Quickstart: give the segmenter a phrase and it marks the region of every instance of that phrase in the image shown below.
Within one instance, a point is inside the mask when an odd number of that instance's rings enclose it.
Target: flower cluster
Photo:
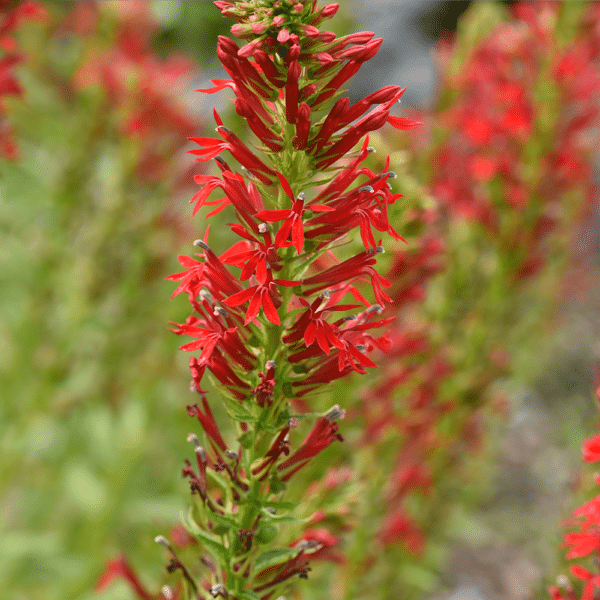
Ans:
[[[201,395],[201,402],[188,406],[188,413],[199,420],[207,443],[203,446],[193,433],[189,439],[195,444],[196,466],[187,461],[183,472],[197,501],[186,522],[189,531],[211,555],[212,576],[201,584],[177,561],[190,587],[231,598],[275,598],[295,577],[306,578],[310,559],[343,560],[334,548],[338,538],[324,529],[304,529],[300,539],[286,545],[282,522],[299,518],[287,513],[295,506],[282,496],[294,475],[335,441],[342,441],[338,423],[346,411],[337,405],[319,415],[309,414],[308,399],[327,385],[353,372],[363,374],[376,365],[368,355],[375,349],[390,350],[390,336],[373,333],[393,320],[381,315],[391,299],[384,290],[391,284],[375,270],[383,248],[379,233],[403,240],[389,221],[388,210],[401,195],[392,192],[388,157],[381,173],[372,171],[366,160],[373,151],[367,136],[387,123],[404,131],[419,123],[389,114],[405,90],[391,84],[353,104],[341,94],[343,85],[378,51],[382,41],[368,31],[342,37],[320,28],[323,21],[337,13],[337,3],[318,8],[316,1],[256,0],[249,2],[214,2],[223,14],[236,20],[232,33],[246,42],[242,47],[229,38],[219,37],[217,54],[230,78],[215,80],[206,93],[233,90],[235,108],[255,137],[250,144],[234,134],[214,110],[218,137],[190,137],[200,148],[189,151],[201,162],[213,160],[221,174],[195,176],[202,188],[192,199],[194,214],[209,206],[208,217],[228,210],[238,218],[228,226],[237,240],[220,255],[211,248],[209,231],[194,244],[201,250],[195,257],[179,256],[183,271],[167,278],[179,283],[172,296],[187,294],[194,313],[184,323],[174,324],[174,332],[194,339],[180,348],[194,354],[190,359],[192,389]],[[235,446],[221,432],[207,397],[205,376],[221,391],[227,413],[237,427]],[[317,417],[300,444],[294,431]],[[360,237],[363,249],[348,252],[353,235]]]
[[[108,12],[116,21],[116,34],[109,47],[99,51],[97,47],[90,48],[89,53],[73,77],[76,89],[84,89],[97,84],[106,92],[110,111],[117,113],[120,123],[120,133],[137,141],[140,147],[137,168],[138,176],[144,181],[157,181],[165,177],[167,165],[164,157],[171,156],[184,145],[185,137],[191,134],[196,126],[188,108],[181,102],[176,93],[191,76],[194,69],[193,62],[186,56],[174,53],[163,60],[158,57],[152,47],[152,39],[157,26],[149,3],[137,0],[128,2],[108,3],[87,0],[76,3],[61,25],[63,33],[70,30],[83,37],[97,32],[101,12]]]
[[[23,61],[26,57],[19,49],[16,40],[11,36],[24,20],[46,21],[47,13],[42,4],[33,0],[25,0],[15,3],[8,0],[1,0],[0,6],[0,97],[14,95],[20,96],[23,92],[21,85],[13,72],[13,67]],[[9,111],[5,103],[0,100],[0,155],[6,159],[13,160],[18,157],[18,147],[14,139],[13,131],[7,117]]]
[[[365,451],[374,452],[390,465],[388,479],[374,484],[373,490],[385,489],[379,502],[365,508],[365,520],[384,546],[398,547],[398,554],[387,548],[390,569],[397,567],[399,560],[414,561],[429,542],[432,518],[425,507],[434,506],[451,478],[455,480],[464,456],[481,447],[486,419],[506,410],[505,400],[491,392],[492,384],[510,370],[510,357],[504,345],[509,332],[515,336],[527,331],[520,298],[528,298],[529,306],[542,306],[541,315],[555,299],[565,257],[572,256],[570,233],[579,226],[593,197],[591,152],[597,132],[591,127],[599,107],[596,94],[586,92],[598,86],[598,6],[537,2],[515,6],[513,16],[477,38],[472,34],[486,22],[483,6],[474,5],[466,31],[471,37],[444,42],[439,49],[442,85],[437,108],[425,116],[429,128],[418,128],[409,136],[410,168],[428,184],[431,201],[402,214],[410,246],[395,253],[384,272],[391,285],[387,290],[397,318],[390,333],[393,349],[379,360],[379,381],[363,391],[361,402],[349,407],[361,420]],[[409,175],[397,171],[404,190],[410,190]],[[518,190],[522,197],[520,204],[505,196]],[[360,566],[365,572],[375,556],[367,555]],[[566,159],[578,168],[561,168]],[[403,141],[391,139],[396,147]]]
[[[591,181],[590,152],[599,142],[595,128],[600,110],[597,100],[600,91],[598,29],[599,12],[597,3],[579,7],[586,12],[579,20],[580,24],[576,39],[563,43],[568,25],[561,19],[559,2],[542,1],[515,5],[513,20],[495,28],[488,37],[474,48],[468,61],[459,71],[453,63],[451,43],[440,44],[438,57],[445,70],[446,93],[454,95],[451,106],[439,116],[448,131],[458,131],[460,135],[452,135],[436,150],[435,163],[438,167],[431,183],[432,192],[455,213],[484,225],[491,234],[499,238],[508,237],[521,248],[515,255],[513,278],[518,279],[530,277],[542,269],[547,260],[547,248],[543,243],[549,233],[560,228],[565,211],[578,210],[569,198],[580,189],[582,182]],[[593,186],[589,183],[584,191],[590,203],[594,198]],[[502,217],[508,208],[515,216],[508,223]]]
[[[591,500],[573,511],[573,518],[564,523],[576,529],[565,534],[563,546],[568,549],[566,556],[567,560],[589,558],[595,563],[591,571],[580,564],[570,564],[570,570],[573,576],[584,582],[581,595],[576,592],[574,587],[566,576],[558,576],[557,585],[549,587],[549,593],[552,600],[594,600],[600,590],[600,573],[598,567],[598,562],[600,558],[600,493]],[[582,445],[582,457],[585,462],[596,463],[600,461],[600,433],[584,441]],[[600,485],[600,478],[596,473],[595,482]],[[597,398],[600,402],[600,387],[596,392]]]

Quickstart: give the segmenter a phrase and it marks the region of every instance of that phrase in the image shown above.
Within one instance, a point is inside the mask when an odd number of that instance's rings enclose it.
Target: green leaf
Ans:
[[[262,553],[257,559],[255,565],[255,570],[258,572],[262,571],[267,568],[284,562],[291,558],[293,558],[298,555],[299,550],[294,548],[273,548],[275,549],[270,549]]]
[[[314,514],[304,518],[298,517],[291,515],[280,515],[274,514],[265,508],[260,510],[263,515],[263,520],[266,522],[270,521],[283,522],[290,522],[307,523],[311,521],[314,515]]]
[[[239,524],[231,517],[225,515],[221,515],[217,513],[210,514],[210,519],[216,523],[228,529],[239,529]]]
[[[202,543],[206,549],[223,562],[227,563],[229,560],[229,551],[222,543],[204,531],[192,517],[192,509],[191,507],[186,519],[184,519],[184,524],[191,535],[192,535]]]
[[[237,438],[237,439],[242,447],[243,448],[247,450],[253,446],[253,435],[251,431],[246,431]]]
[[[227,482],[225,478],[211,469],[209,471],[207,468],[207,475],[215,481],[226,493],[229,491],[230,487]]]
[[[256,420],[249,409],[245,407],[234,401],[227,400],[225,404],[225,409],[230,418],[238,422],[254,423]]]

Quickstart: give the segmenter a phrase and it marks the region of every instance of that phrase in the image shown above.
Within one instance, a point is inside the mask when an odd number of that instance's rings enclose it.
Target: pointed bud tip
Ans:
[[[193,242],[193,245],[198,246],[202,248],[207,251],[210,249],[208,245],[201,239],[198,239]]]

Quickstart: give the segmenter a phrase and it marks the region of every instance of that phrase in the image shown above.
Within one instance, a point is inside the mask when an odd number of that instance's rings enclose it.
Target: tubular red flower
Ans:
[[[95,587],[95,592],[102,592],[117,578],[123,578],[130,586],[138,598],[142,600],[152,600],[153,597],[142,584],[139,578],[127,560],[124,555],[120,555],[116,558],[112,559],[107,562],[105,570],[100,577]]]
[[[314,457],[336,440],[343,441],[343,437],[338,432],[338,425],[334,420],[339,418],[343,419],[345,415],[345,411],[341,411],[338,405],[326,416],[319,418],[311,431],[296,452],[276,467],[280,471],[285,471],[291,467],[295,467],[288,471],[281,476],[282,481],[287,481],[298,470],[307,463],[309,459]]]
[[[219,449],[224,452],[228,449],[222,437],[209,405],[204,395],[202,398],[202,403],[204,410],[203,414],[197,403],[187,407],[188,414],[191,416],[196,416],[201,424],[215,450]]]
[[[228,306],[237,307],[249,301],[249,305],[246,314],[244,325],[247,325],[257,318],[261,305],[268,320],[274,324],[280,325],[280,319],[274,301],[278,301],[278,292],[275,284],[289,287],[293,287],[301,284],[301,281],[294,281],[273,279],[271,274],[267,271],[267,277],[264,283],[260,283],[238,292],[228,297],[224,301]]]
[[[304,295],[311,295],[340,283],[349,282],[353,281],[361,277],[361,275],[366,275],[370,277],[376,299],[382,305],[391,300],[382,290],[380,286],[388,287],[392,284],[373,269],[372,265],[376,264],[373,251],[367,251],[351,258],[320,273],[304,279],[303,286],[315,286],[304,292]]]
[[[298,107],[298,79],[301,73],[301,68],[298,61],[294,59],[289,66],[285,88],[286,112],[286,118],[289,123],[296,123]]]

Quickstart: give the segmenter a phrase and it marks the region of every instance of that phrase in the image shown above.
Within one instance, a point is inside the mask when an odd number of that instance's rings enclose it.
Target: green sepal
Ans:
[[[248,346],[252,347],[257,348],[261,347],[262,343],[258,336],[257,335],[253,335],[245,342]]]
[[[286,489],[285,483],[278,477],[277,473],[273,472],[269,480],[269,489],[271,493],[276,494]],[[272,506],[276,509],[278,507]],[[293,504],[291,508],[294,508]]]
[[[239,529],[239,524],[231,517],[225,515],[221,515],[217,513],[212,513],[208,518],[218,524],[220,528],[225,528],[226,532],[232,529]],[[212,531],[216,531],[216,529]]]
[[[230,418],[235,421],[239,422],[254,423],[256,419],[250,410],[246,407],[238,403],[237,401],[224,397],[225,403],[225,409]]]
[[[207,469],[207,475],[214,480],[225,493],[229,493],[231,487],[227,480],[215,471],[211,469]]]
[[[219,541],[206,532],[201,529],[192,516],[192,510],[191,507],[186,519],[184,519],[184,524],[189,533],[202,543],[206,549],[208,551],[220,560],[221,564],[228,564],[230,559],[229,550]]]
[[[261,511],[262,516],[263,514],[262,520],[265,522],[271,521],[280,522],[287,522],[306,523],[310,522],[314,518],[314,513],[307,517],[298,517],[291,515],[280,515],[274,514],[267,510],[264,507]]]
[[[252,432],[250,431],[246,431],[240,435],[237,439],[243,449],[247,450],[251,448],[254,442]]]

